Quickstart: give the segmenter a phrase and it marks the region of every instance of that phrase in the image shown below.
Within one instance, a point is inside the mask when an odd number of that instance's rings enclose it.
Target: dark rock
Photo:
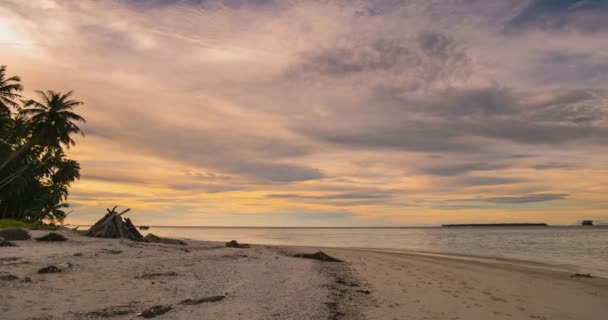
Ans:
[[[5,240],[12,241],[27,240],[31,239],[31,236],[30,236],[28,231],[23,229],[0,229],[0,237],[4,238]]]
[[[166,313],[172,309],[172,307],[167,305],[167,306],[158,305],[146,310],[141,313],[141,316],[145,318],[152,318]]]
[[[185,242],[177,239],[167,238],[162,238],[150,233],[144,237],[144,241],[152,243],[162,243],[167,244],[184,245],[188,245]]]
[[[62,272],[60,269],[54,266],[50,266],[43,268],[39,270],[38,269],[38,274],[56,273],[58,273]]]
[[[222,300],[226,297],[222,295],[218,295],[220,296],[213,296],[194,300],[192,299],[187,299],[180,302],[179,304],[184,305],[196,305],[209,302],[217,302]]]
[[[594,278],[589,274],[585,274],[578,273],[571,275],[571,277],[575,277],[588,278]]]
[[[178,274],[174,272],[168,272],[164,273],[152,273],[144,274],[136,278],[145,279],[150,279],[158,277],[171,276],[178,276]]]
[[[226,247],[237,248],[248,248],[252,247],[248,244],[239,244],[236,240],[232,240],[226,243]]]
[[[46,235],[35,239],[36,241],[55,242],[67,241],[67,238],[60,234],[58,233],[52,232]]]
[[[368,290],[357,290],[357,292],[361,293],[368,294],[368,295],[372,293]]]
[[[32,279],[30,277],[26,277],[21,281],[24,282],[32,282]]]
[[[20,279],[18,277],[11,274],[0,274],[0,280],[3,281],[12,281]]]
[[[326,262],[343,262],[343,261],[332,257],[328,255],[321,251],[320,251],[313,254],[297,254],[293,256],[295,257],[313,259]]]
[[[73,256],[83,256],[83,254],[81,253],[74,253]]]

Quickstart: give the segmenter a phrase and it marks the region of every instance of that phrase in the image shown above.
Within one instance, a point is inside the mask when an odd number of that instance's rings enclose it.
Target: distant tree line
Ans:
[[[72,91],[65,93],[50,91],[36,91],[37,99],[24,99],[20,93],[24,90],[19,76],[7,76],[5,66],[0,66],[0,219],[12,219],[30,222],[60,222],[67,216],[66,208],[70,206],[66,202],[70,185],[80,177],[80,163],[67,157],[63,149],[76,145],[72,137],[77,134],[83,134],[77,124],[86,120],[74,112],[74,108],[82,103],[71,98]]]

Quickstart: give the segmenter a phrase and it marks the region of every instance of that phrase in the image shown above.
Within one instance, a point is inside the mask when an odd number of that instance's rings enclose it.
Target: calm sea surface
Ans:
[[[558,227],[442,228],[226,228],[204,227],[151,227],[149,232],[162,236],[214,241],[228,241],[234,239],[245,243],[283,245],[336,247],[381,249],[395,251],[409,251],[513,259],[537,262],[551,265],[558,269],[590,273],[608,277],[608,227]]]

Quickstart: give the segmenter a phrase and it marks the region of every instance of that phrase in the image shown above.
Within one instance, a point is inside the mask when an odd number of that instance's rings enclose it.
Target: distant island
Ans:
[[[545,223],[490,223],[488,224],[443,224],[442,227],[520,227],[541,226],[549,226]]]

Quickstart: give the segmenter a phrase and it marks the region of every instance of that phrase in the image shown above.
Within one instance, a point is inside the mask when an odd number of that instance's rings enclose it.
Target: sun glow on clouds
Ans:
[[[30,50],[32,46],[32,42],[22,33],[19,32],[15,27],[15,22],[9,19],[0,17],[0,46],[4,47],[11,46],[17,46],[21,47],[26,50]]]
[[[455,222],[545,221],[551,223],[571,223],[581,219],[608,220],[608,140],[608,92],[607,11],[602,8],[590,12],[578,5],[576,10],[544,10],[539,1],[456,1],[435,5],[423,0],[342,2],[338,1],[46,1],[26,2],[14,0],[0,3],[0,64],[8,64],[9,72],[21,75],[27,89],[76,90],[76,97],[87,103],[79,110],[88,121],[84,128],[87,136],[68,152],[82,163],[82,180],[74,184],[69,201],[74,205],[70,223],[88,223],[115,204],[132,207],[138,223],[181,225],[422,225]],[[547,24],[539,24],[533,15],[543,15]]]

